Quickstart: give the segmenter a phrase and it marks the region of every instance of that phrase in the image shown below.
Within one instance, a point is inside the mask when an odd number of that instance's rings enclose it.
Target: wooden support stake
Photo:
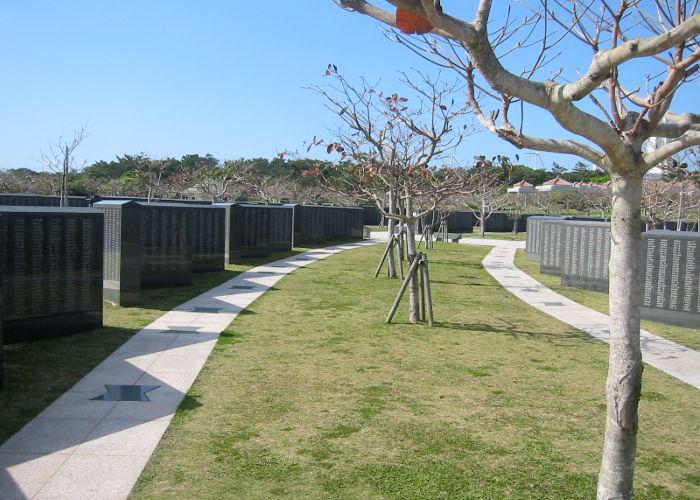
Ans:
[[[419,266],[416,274],[418,279],[420,296],[419,309],[419,321],[425,321],[426,317],[426,297],[425,280],[425,276],[423,270],[425,264],[422,260],[422,253],[417,253],[419,254],[415,257],[419,259]]]
[[[386,248],[384,252],[381,260],[378,266],[374,275],[375,278],[377,278],[385,261],[386,261],[388,255],[392,248],[394,240],[393,235],[389,240]]]
[[[402,283],[401,287],[395,300],[386,319],[385,323],[389,324],[394,316],[402,298],[411,280],[414,276],[419,263],[419,259],[415,257],[404,280]]]
[[[434,319],[432,297],[430,282],[429,268],[427,255],[423,254],[422,259],[423,263],[422,267],[423,277],[423,285],[425,289],[425,294],[427,301],[428,322],[431,327],[434,326]]]

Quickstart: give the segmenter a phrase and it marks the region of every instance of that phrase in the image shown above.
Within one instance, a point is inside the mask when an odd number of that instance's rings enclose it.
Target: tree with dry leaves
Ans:
[[[393,30],[388,35],[417,54],[461,75],[467,84],[467,100],[482,126],[516,147],[576,156],[610,172],[612,185],[610,280],[610,307],[611,323],[609,368],[606,386],[607,409],[605,439],[597,492],[599,498],[632,498],[637,439],[638,409],[643,367],[640,344],[641,264],[640,218],[643,176],[649,169],[700,143],[700,115],[693,111],[699,104],[688,85],[698,74],[700,55],[700,6],[697,1],[625,0],[593,0],[500,2],[496,8],[492,0],[475,1],[472,19],[462,19],[443,8],[439,0],[387,0],[397,8],[396,14],[366,0],[335,0],[344,9],[364,14],[394,28],[401,19],[404,33]],[[541,136],[539,124],[525,123],[529,111],[536,108],[550,116],[559,131],[551,137]],[[645,142],[662,137],[665,144],[648,152],[644,148]],[[405,24],[407,11],[422,21]],[[556,67],[561,56],[566,56],[566,67]],[[426,34],[419,38],[405,33]]]
[[[416,255],[415,230],[416,222],[435,209],[442,200],[464,190],[465,175],[461,169],[443,166],[464,138],[473,132],[473,128],[463,122],[468,108],[454,99],[459,85],[436,82],[422,73],[401,75],[406,94],[384,93],[363,79],[355,84],[346,79],[333,65],[328,65],[329,84],[313,86],[311,90],[324,99],[325,105],[339,117],[342,125],[334,131],[332,140],[313,139],[308,148],[324,147],[334,161],[324,165],[317,163],[309,169],[309,173],[316,175],[326,189],[343,194],[360,202],[370,199],[389,222],[389,232],[393,235],[393,224],[400,221],[405,227],[409,261]],[[417,280],[412,278],[409,289],[409,322],[419,322],[419,294]],[[388,193],[389,208],[384,204]]]

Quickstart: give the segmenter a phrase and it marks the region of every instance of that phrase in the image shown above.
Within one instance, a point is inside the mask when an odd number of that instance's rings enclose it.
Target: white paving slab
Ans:
[[[553,291],[516,267],[514,261],[516,250],[525,246],[523,241],[492,240],[477,238],[462,238],[459,243],[495,246],[483,260],[483,266],[504,288],[525,302],[555,318],[589,334],[602,341],[609,342],[611,321],[609,316],[579,304]],[[640,330],[640,340],[644,362],[696,388],[700,388],[700,353],[691,349],[653,334],[644,330]]]
[[[297,269],[342,251],[376,243],[373,239],[314,250],[258,267],[237,276],[164,314],[136,334],[0,447],[0,499],[30,498],[63,499],[123,499],[128,495],[176,411],[214,347],[219,335],[238,314],[286,275]],[[146,394],[151,402],[100,401],[91,399],[105,393],[105,384],[133,384],[159,386]],[[213,308],[217,310],[203,312],[194,308]],[[234,286],[255,287],[234,290]],[[185,333],[168,333],[169,330],[179,330]]]

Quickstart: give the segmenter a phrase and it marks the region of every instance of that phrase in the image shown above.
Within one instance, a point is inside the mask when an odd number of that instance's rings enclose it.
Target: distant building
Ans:
[[[545,182],[540,186],[536,186],[536,190],[540,192],[563,191],[574,190],[573,184],[559,177],[554,178]]]
[[[589,182],[581,181],[579,182],[573,182],[573,189],[576,190],[581,191],[592,192],[601,191],[602,187],[600,185]]]
[[[524,180],[520,181],[520,182],[513,184],[513,186],[507,189],[507,193],[527,193],[536,191],[535,187],[531,184]]]

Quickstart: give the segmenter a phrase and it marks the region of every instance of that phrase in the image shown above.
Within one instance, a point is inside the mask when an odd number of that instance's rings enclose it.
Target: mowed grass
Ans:
[[[226,265],[226,271],[194,274],[192,286],[142,290],[143,305],[139,307],[123,308],[104,302],[104,316],[102,328],[58,338],[6,345],[4,349],[5,367],[5,387],[0,392],[0,444],[16,432],[139,330],[172,308],[257,265],[289,255],[288,252],[275,254],[267,258],[249,259],[242,265]],[[297,249],[294,253],[298,253],[306,249]]]
[[[515,241],[525,241],[526,237],[526,232],[520,232],[516,234],[511,232],[486,232],[484,238],[487,239],[493,239]],[[465,233],[462,237],[469,238],[481,238],[478,227],[474,229],[474,233]]]
[[[484,238],[489,239],[495,239],[517,241],[525,241],[526,237],[526,232],[520,232],[516,234],[510,232],[502,233],[496,232],[486,232]],[[481,238],[478,227],[474,227],[473,233],[461,233],[464,238]],[[383,226],[369,226],[371,231],[383,232],[387,232],[387,227]]]
[[[178,411],[132,493],[132,498],[499,498],[594,498],[604,428],[607,346],[525,305],[491,279],[480,264],[489,248],[438,244],[430,256],[437,327],[407,325],[404,305],[391,326],[382,324],[399,285],[398,281],[371,277],[383,249],[381,245],[348,251],[296,271],[251,305],[249,314],[239,316],[225,332],[190,391],[188,401]],[[697,498],[700,494],[700,391],[647,366],[641,403],[637,491],[639,498]]]
[[[558,293],[590,308],[605,314],[609,314],[609,295],[604,292],[589,291],[561,285],[561,280],[559,276],[540,273],[540,266],[539,262],[528,261],[524,250],[518,249],[516,255],[516,264],[520,269]],[[641,324],[642,328],[650,332],[678,343],[695,350],[700,350],[700,330],[668,325],[661,323],[642,319]]]

